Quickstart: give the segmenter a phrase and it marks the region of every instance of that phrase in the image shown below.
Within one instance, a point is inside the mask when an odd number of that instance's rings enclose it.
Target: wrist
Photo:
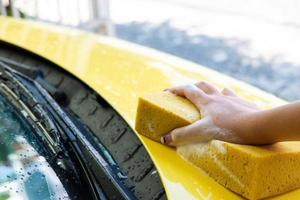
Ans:
[[[253,111],[251,112],[243,113],[240,115],[236,116],[232,128],[236,135],[238,135],[240,139],[240,143],[245,144],[266,144],[273,143],[274,139],[272,134],[269,134],[269,131],[266,131],[265,128],[263,120],[264,120],[264,115],[263,111]]]
[[[246,126],[248,130],[248,134],[254,144],[267,144],[274,143],[278,141],[281,141],[282,139],[279,134],[276,134],[276,131],[272,130],[272,127],[269,126],[270,122],[267,111],[261,110],[263,111],[256,111],[248,114],[247,121],[247,125]]]

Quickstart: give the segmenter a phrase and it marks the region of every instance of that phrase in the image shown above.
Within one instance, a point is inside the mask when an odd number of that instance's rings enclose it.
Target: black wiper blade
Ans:
[[[59,135],[56,133],[57,131],[55,126],[48,117],[48,115],[41,108],[41,106],[37,101],[24,86],[15,79],[11,74],[7,73],[3,68],[3,63],[0,62],[0,78],[2,80],[0,84],[0,92],[4,94],[16,108],[21,111],[21,113],[25,119],[29,122],[36,131],[37,135],[38,133],[41,138],[44,138],[45,143],[50,151],[55,155],[62,151],[58,143],[59,139]]]
[[[121,199],[137,199],[131,192],[123,183],[119,176],[117,175],[112,167],[93,145],[77,127],[71,119],[42,86],[36,81],[29,78],[18,72],[13,70],[8,67],[5,67],[6,70],[13,74],[21,83],[27,87],[33,87],[36,92],[37,92],[35,96],[41,96],[43,99],[37,99],[43,102],[43,109],[46,109],[49,116],[52,116],[53,120],[64,131],[58,131],[59,137],[63,140],[68,142],[78,157],[78,161],[82,167],[90,184],[93,189],[94,196],[98,196],[101,199],[106,199],[101,190],[101,189],[94,179],[96,178],[89,166],[91,162],[96,163],[97,167],[103,172],[105,176],[113,185]],[[89,160],[86,159],[87,153]],[[1,60],[0,63],[1,66]]]
[[[39,76],[42,76],[42,72],[39,70],[29,67],[26,65],[19,63],[7,58],[0,56],[0,62],[5,64],[7,64],[14,67],[17,70],[23,74],[24,74],[29,77],[31,78],[35,78]]]
[[[54,162],[63,169],[74,168],[68,159],[64,159],[71,150],[64,148],[64,143],[69,143],[77,158],[72,160],[78,162],[78,166],[81,166],[86,179],[91,187],[95,199],[106,199],[103,193],[92,176],[83,160],[84,159],[77,143],[77,139],[67,125],[60,119],[65,117],[63,111],[60,117],[53,107],[52,103],[55,102],[46,91],[38,83],[24,75],[11,69],[0,61],[0,79],[2,79],[0,86],[0,93],[2,92],[18,110],[20,110],[23,115],[35,130],[34,133],[39,134],[40,138],[45,138],[43,140],[48,148],[54,156],[50,158],[50,163]],[[55,104],[57,110],[59,106]],[[42,119],[43,123],[40,123]]]

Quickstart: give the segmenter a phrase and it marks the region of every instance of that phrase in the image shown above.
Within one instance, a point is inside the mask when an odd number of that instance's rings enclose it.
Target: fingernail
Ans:
[[[161,143],[164,144],[165,144],[165,139],[163,135],[160,139]]]
[[[161,138],[161,143],[164,144],[169,145],[170,144],[172,139],[170,134],[168,134],[162,137]]]
[[[162,90],[164,91],[169,91],[168,87],[167,89]]]

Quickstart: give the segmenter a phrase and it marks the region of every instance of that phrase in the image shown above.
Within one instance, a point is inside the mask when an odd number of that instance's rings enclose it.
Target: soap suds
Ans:
[[[155,130],[152,123],[147,123],[147,128],[149,132],[154,133],[155,131]]]
[[[216,155],[212,153],[209,149],[209,146],[212,145],[222,154],[226,154],[227,152],[222,142],[220,141],[215,140],[209,143],[205,143],[191,144],[180,146],[177,149],[177,153],[183,158],[189,162],[194,165],[194,163],[189,161],[189,158],[196,157],[209,157],[223,173],[227,174],[227,176],[243,189],[245,186],[234,173],[229,170],[219,159],[217,159]],[[200,167],[201,169],[201,166],[197,166],[195,167]]]
[[[222,141],[214,140],[210,143],[221,153],[224,154],[228,153],[227,152],[227,151],[225,147],[224,148],[224,143]]]
[[[209,151],[209,148],[208,143],[199,143],[197,144],[190,144],[177,147],[177,152],[182,156],[185,158],[191,155],[197,155],[198,157],[207,156]]]
[[[214,139],[224,140],[224,139],[232,137],[233,134],[232,131],[225,129],[219,127],[215,125],[211,117],[208,116],[201,119],[190,125],[191,132],[189,133],[194,137],[189,137],[189,140],[185,141],[185,143],[191,143],[208,142]]]
[[[224,166],[222,162],[218,159],[217,159],[215,155],[210,155],[210,157],[221,170],[221,171],[226,173],[230,178],[232,180],[238,184],[241,188],[244,188],[245,186],[239,179],[236,175],[233,174],[233,172],[231,172],[228,168]]]

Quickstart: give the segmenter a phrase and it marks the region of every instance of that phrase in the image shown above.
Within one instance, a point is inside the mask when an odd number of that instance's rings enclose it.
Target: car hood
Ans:
[[[111,105],[128,123],[133,129],[138,97],[148,93],[160,91],[174,85],[190,83],[201,80],[209,81],[220,88],[229,87],[233,89],[240,95],[248,100],[252,101],[265,108],[281,105],[284,101],[249,85],[231,78],[199,65],[150,49],[115,39],[67,28],[25,20],[0,17],[0,40],[13,44],[45,58],[63,68],[87,84],[108,101]],[[174,149],[164,146],[138,134],[137,134],[149,153],[158,170],[169,199],[241,199],[241,197],[221,186],[203,172],[180,158]],[[279,199],[300,199],[300,190],[296,190],[277,197]]]

